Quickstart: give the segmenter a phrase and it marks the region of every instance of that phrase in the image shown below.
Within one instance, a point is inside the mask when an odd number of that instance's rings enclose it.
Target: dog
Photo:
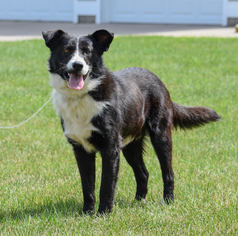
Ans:
[[[143,160],[143,146],[145,136],[149,136],[161,166],[164,187],[163,192],[164,202],[169,203],[174,200],[174,175],[172,167],[172,127],[191,128],[219,120],[220,116],[213,110],[203,107],[189,107],[180,105],[171,101],[169,93],[162,81],[154,74],[148,70],[134,67],[112,72],[104,65],[102,55],[108,49],[115,35],[103,29],[83,37],[74,37],[61,30],[42,32],[46,45],[50,50],[49,66],[50,84],[53,88],[53,104],[60,118],[64,134],[73,148],[81,178],[84,200],[83,213],[94,213],[95,197],[95,153],[100,152],[102,159],[102,169],[100,195],[99,214],[107,213],[112,211],[116,185],[118,176],[120,150],[123,154],[134,172],[137,187],[135,196],[136,200],[146,199],[147,187],[149,174]]]

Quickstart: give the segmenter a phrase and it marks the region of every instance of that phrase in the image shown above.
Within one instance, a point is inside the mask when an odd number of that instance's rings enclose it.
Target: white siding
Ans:
[[[224,6],[223,15],[223,25],[227,25],[227,18],[231,17],[232,18],[238,18],[238,0],[224,0],[224,3],[223,8]]]
[[[73,0],[0,0],[0,20],[30,20],[51,21],[73,21]]]
[[[182,23],[205,24],[222,24],[223,6],[223,0],[129,0],[111,0],[112,4],[111,3],[110,22],[127,22],[150,23]]]

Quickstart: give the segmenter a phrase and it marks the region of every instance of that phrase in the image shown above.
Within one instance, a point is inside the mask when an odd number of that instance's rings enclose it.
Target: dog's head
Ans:
[[[55,75],[57,78],[61,79],[61,87],[64,86],[69,89],[78,90],[83,90],[86,80],[90,80],[90,74],[97,72],[99,65],[102,65],[102,54],[109,49],[109,47],[113,39],[113,34],[105,30],[99,30],[90,35],[78,38],[70,35],[62,30],[57,30],[55,31],[48,31],[42,33],[46,46],[50,49],[51,53],[49,61],[49,69],[50,73]]]

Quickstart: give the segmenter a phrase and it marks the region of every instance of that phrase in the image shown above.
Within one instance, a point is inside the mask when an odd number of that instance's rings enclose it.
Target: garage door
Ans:
[[[222,18],[223,0],[113,0],[111,15],[111,22],[133,22],[162,23],[180,23],[203,24],[222,24]]]
[[[61,0],[0,0],[0,19],[7,20],[27,20],[58,21],[73,21],[73,1]]]

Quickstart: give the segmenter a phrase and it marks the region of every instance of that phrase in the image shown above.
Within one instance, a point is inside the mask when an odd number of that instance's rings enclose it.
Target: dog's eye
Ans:
[[[85,55],[90,54],[90,52],[89,48],[83,48],[82,50],[83,54],[87,54]]]
[[[66,53],[66,54],[72,51],[73,51],[73,47],[68,47],[64,48],[64,53]]]

